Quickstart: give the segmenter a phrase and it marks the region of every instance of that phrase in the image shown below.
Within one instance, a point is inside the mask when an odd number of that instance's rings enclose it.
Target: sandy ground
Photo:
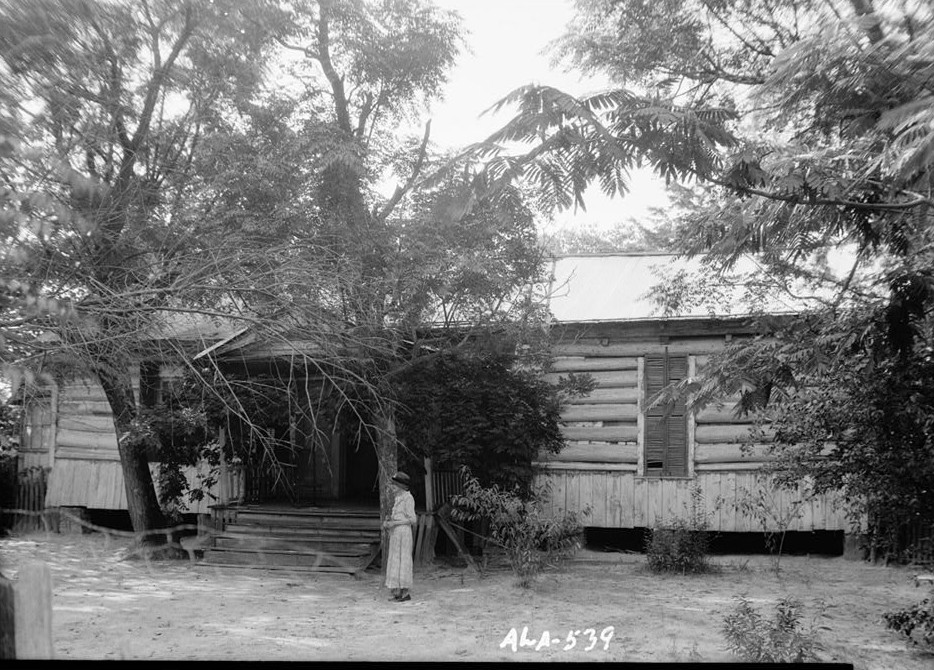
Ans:
[[[306,661],[555,661],[726,662],[740,660],[728,653],[720,628],[737,595],[743,594],[767,614],[782,595],[798,598],[816,627],[822,661],[850,663],[857,669],[931,670],[934,656],[911,647],[881,625],[882,612],[921,601],[925,591],[914,586],[916,570],[872,565],[840,558],[783,556],[778,575],[769,556],[716,556],[719,573],[701,576],[657,576],[646,571],[642,555],[585,551],[563,569],[546,572],[531,589],[518,588],[506,567],[491,568],[482,577],[471,569],[436,563],[417,571],[412,602],[391,603],[376,570],[357,578],[273,570],[215,568],[188,561],[127,559],[128,541],[101,535],[31,534],[0,539],[0,572],[12,579],[25,561],[47,562],[53,577],[53,644],[55,659],[132,659]],[[522,640],[522,629],[534,646],[511,645]]]

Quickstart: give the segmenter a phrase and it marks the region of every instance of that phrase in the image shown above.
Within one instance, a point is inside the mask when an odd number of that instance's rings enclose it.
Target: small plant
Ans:
[[[812,630],[805,630],[802,625],[801,604],[795,600],[783,598],[775,605],[775,616],[771,619],[765,619],[743,596],[737,596],[737,603],[732,612],[725,617],[722,629],[729,651],[741,657],[746,661],[758,663],[800,663],[818,660],[815,652],[816,642]]]
[[[913,644],[921,646],[934,652],[934,592],[933,594],[911,607],[906,609],[884,613],[883,617],[886,628],[902,634],[908,638]]]
[[[767,488],[763,482],[753,493],[743,488],[738,494],[735,506],[737,511],[756,520],[762,529],[766,546],[772,558],[772,567],[777,576],[780,572],[780,563],[786,534],[791,524],[805,513],[804,504],[808,501],[804,497],[795,499],[783,506],[776,501],[775,490]]]
[[[464,468],[464,494],[452,499],[452,518],[462,521],[486,520],[490,535],[488,541],[502,548],[516,577],[519,586],[527,589],[544,568],[557,565],[571,557],[582,545],[583,526],[578,515],[573,513],[554,517],[543,512],[540,497],[522,498],[515,492],[504,491],[496,486],[485,488]]]
[[[665,572],[696,573],[709,572],[712,567],[708,559],[710,540],[708,516],[705,510],[703,493],[699,486],[693,486],[691,493],[691,505],[686,507],[686,518],[675,519],[653,529],[646,543],[646,552],[648,567],[653,572],[660,573]]]

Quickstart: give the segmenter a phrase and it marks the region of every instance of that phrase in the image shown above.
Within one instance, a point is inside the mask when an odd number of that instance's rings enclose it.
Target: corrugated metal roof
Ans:
[[[663,281],[664,277],[681,271],[690,273],[702,271],[702,257],[687,258],[669,254],[591,254],[556,257],[552,262],[549,301],[551,312],[558,322],[586,322],[639,320],[667,318],[730,317],[748,315],[753,311],[741,301],[742,287],[710,279],[707,272],[708,286],[716,286],[720,300],[710,304],[693,306],[674,315],[664,315],[658,305],[649,296],[649,291]],[[803,302],[777,295],[771,296],[762,304],[763,311],[771,313],[791,313],[803,309]],[[735,274],[749,274],[757,268],[753,259],[747,259],[735,267]]]

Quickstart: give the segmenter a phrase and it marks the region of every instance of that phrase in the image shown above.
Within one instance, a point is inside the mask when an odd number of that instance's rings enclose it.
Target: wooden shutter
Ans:
[[[687,456],[687,418],[686,403],[682,400],[665,405],[660,405],[647,409],[645,417],[645,475],[650,476],[686,476],[688,471]],[[645,402],[647,406],[661,390],[669,384],[686,379],[688,370],[688,356],[671,356],[667,353],[656,355],[646,355],[645,360]]]

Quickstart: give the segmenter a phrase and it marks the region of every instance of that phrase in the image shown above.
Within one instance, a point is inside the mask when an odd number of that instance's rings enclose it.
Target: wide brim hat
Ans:
[[[398,472],[390,479],[395,483],[407,489],[410,487],[410,478],[406,473],[402,472]]]

